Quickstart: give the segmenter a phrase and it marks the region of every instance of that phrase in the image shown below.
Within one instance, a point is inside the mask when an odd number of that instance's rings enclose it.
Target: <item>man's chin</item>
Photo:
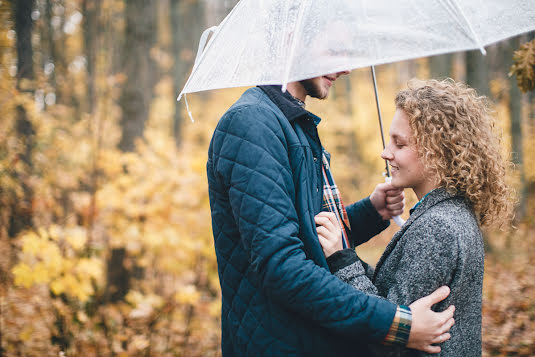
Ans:
[[[310,96],[317,99],[322,100],[323,100],[327,99],[329,95],[329,91],[325,91],[327,92],[317,93],[315,93],[311,95]]]

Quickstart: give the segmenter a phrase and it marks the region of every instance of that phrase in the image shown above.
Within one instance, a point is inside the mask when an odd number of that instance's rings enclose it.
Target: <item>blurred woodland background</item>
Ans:
[[[175,100],[192,67],[200,35],[206,27],[219,24],[237,1],[233,0],[0,0],[0,356],[220,356],[220,293],[211,228],[205,169],[209,139],[220,115],[242,94],[244,88],[195,94],[188,97],[195,122],[189,121],[184,103]],[[535,41],[516,54],[515,75],[509,76],[515,51],[534,38],[533,32],[489,47],[486,58],[476,51],[384,65],[377,68],[380,94],[387,129],[394,111],[393,98],[410,78],[449,77],[464,81],[492,99],[503,136],[503,147],[514,164],[512,183],[517,190],[518,202],[515,227],[507,231],[487,231],[483,323],[484,356],[535,356],[535,143]],[[310,101],[307,108],[325,119],[319,128],[325,146],[333,155],[333,171],[347,203],[367,196],[382,179],[381,144],[369,68],[341,78],[327,101]],[[375,263],[397,227],[392,227],[357,251],[371,263]],[[407,192],[407,207],[416,202],[411,192]]]

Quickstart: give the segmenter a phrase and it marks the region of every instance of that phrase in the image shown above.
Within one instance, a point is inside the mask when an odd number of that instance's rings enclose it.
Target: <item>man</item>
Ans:
[[[213,229],[222,295],[222,356],[367,356],[366,345],[371,342],[399,344],[429,352],[439,352],[441,347],[430,345],[445,341],[453,324],[453,306],[441,313],[435,313],[429,308],[449,295],[449,290],[445,288],[415,302],[409,307],[397,306],[385,300],[369,296],[352,288],[329,273],[328,265],[319,243],[314,218],[322,210],[336,214],[351,246],[363,243],[387,227],[392,216],[400,214],[404,206],[402,193],[385,184],[380,184],[369,197],[344,208],[328,167],[329,156],[322,148],[316,127],[321,119],[304,109],[305,97],[326,98],[330,88],[339,76],[350,72],[341,72],[289,84],[287,93],[281,93],[280,86],[262,86],[250,89],[224,114],[215,130],[210,146],[207,169]]]

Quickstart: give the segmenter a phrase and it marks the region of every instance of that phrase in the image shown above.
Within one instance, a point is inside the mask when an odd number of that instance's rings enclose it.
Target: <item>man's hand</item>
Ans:
[[[378,184],[370,196],[371,203],[384,220],[390,220],[391,218],[402,214],[405,206],[405,199],[403,189],[399,188],[396,188],[390,184],[386,183]]]
[[[445,299],[449,295],[450,290],[447,286],[443,286],[431,294],[414,302],[409,306],[412,313],[412,322],[409,339],[407,347],[423,351],[429,353],[439,353],[442,349],[438,346],[432,346],[432,344],[442,343],[448,340],[452,336],[448,333],[454,322],[453,315],[455,308],[453,305],[448,307],[445,311],[438,313],[431,310],[431,306]]]
[[[317,228],[318,237],[326,258],[338,251],[343,249],[342,240],[342,233],[341,228],[338,222],[334,213],[330,212],[321,212],[315,216],[315,221]]]

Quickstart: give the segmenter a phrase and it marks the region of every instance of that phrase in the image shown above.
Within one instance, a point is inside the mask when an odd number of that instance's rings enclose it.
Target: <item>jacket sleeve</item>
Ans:
[[[369,197],[367,197],[348,206],[346,209],[351,228],[351,236],[354,246],[357,246],[366,242],[376,235],[380,233],[390,225],[390,221],[383,220],[372,204]]]
[[[269,109],[256,106],[244,106],[232,110],[225,115],[218,126],[212,142],[212,160],[217,178],[227,187],[233,216],[238,226],[241,242],[249,257],[251,268],[265,292],[271,298],[287,308],[338,334],[348,336],[364,336],[373,341],[382,341],[388,332],[396,311],[396,305],[355,290],[306,257],[302,241],[298,238],[299,226],[295,204],[295,186],[288,155],[289,149],[277,118]]]

